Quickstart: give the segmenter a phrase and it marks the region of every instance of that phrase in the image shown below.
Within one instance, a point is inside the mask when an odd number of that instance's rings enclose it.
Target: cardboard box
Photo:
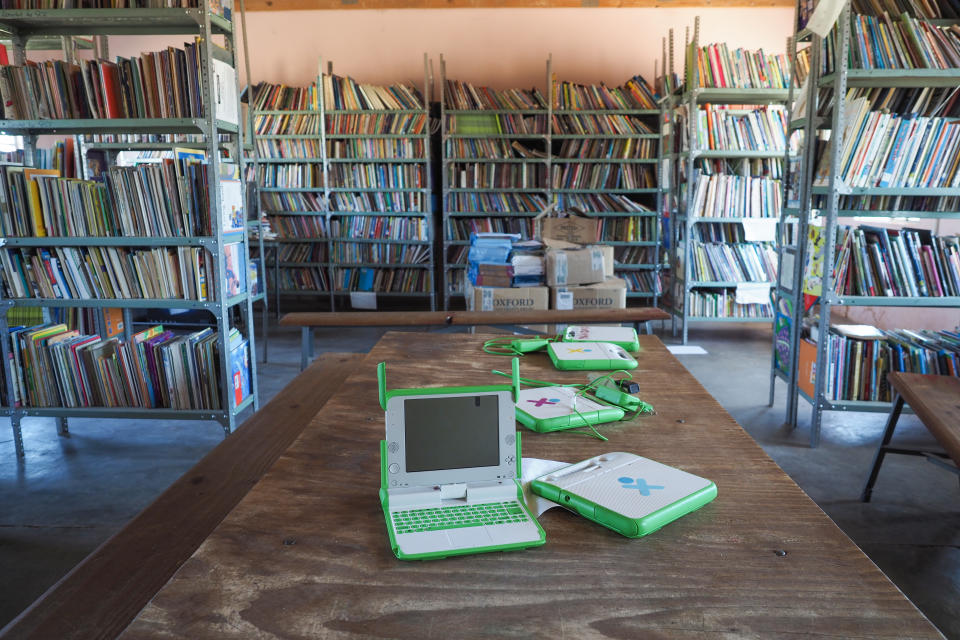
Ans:
[[[551,308],[559,310],[596,309],[621,309],[626,307],[627,283],[621,278],[608,278],[603,282],[589,285],[566,287],[551,287]]]
[[[814,390],[816,374],[817,348],[816,344],[807,339],[801,339],[799,343],[799,350],[798,385],[801,391],[805,392],[811,399],[814,395]]]
[[[613,276],[614,256],[613,246],[605,245],[595,245],[579,249],[561,249],[551,248],[547,250],[545,257],[546,283],[551,286],[570,286],[603,282],[608,277]]]
[[[547,287],[527,287],[511,288],[489,287],[475,287],[467,281],[465,291],[467,309],[473,311],[496,311],[547,310],[549,306],[549,291]]]
[[[576,216],[572,216],[563,218],[551,217],[544,218],[541,222],[541,238],[550,239],[556,239],[581,245],[587,245],[596,243],[598,234],[598,219],[594,219]]]

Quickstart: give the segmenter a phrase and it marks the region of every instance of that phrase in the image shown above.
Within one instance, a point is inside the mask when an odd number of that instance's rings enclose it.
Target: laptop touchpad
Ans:
[[[449,530],[446,532],[452,548],[458,548],[481,547],[493,545],[493,539],[490,533],[482,526],[475,526]]]

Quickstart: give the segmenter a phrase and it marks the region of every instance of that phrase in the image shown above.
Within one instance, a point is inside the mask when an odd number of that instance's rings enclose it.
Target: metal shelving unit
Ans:
[[[664,189],[659,178],[655,188],[566,188],[555,185],[553,178],[554,168],[578,164],[653,165],[658,177],[660,172],[660,158],[663,152],[660,109],[563,109],[554,104],[554,79],[551,57],[546,62],[546,109],[484,110],[456,110],[447,108],[444,94],[441,99],[443,200],[443,228],[442,259],[444,308],[450,308],[451,298],[463,297],[467,263],[451,260],[451,248],[469,245],[469,240],[452,238],[448,230],[457,218],[531,218],[539,215],[539,211],[487,211],[463,210],[450,205],[452,193],[518,194],[526,193],[542,195],[548,203],[560,203],[564,196],[577,195],[610,194],[647,198],[651,212],[603,211],[583,211],[588,217],[652,219],[653,237],[648,240],[634,241],[601,240],[600,243],[618,247],[650,247],[655,258],[639,264],[615,263],[615,275],[628,277],[627,298],[655,306],[661,294],[658,290],[632,290],[629,275],[639,271],[652,272],[653,283],[659,282],[661,265],[657,248],[661,243],[660,236]],[[449,184],[453,167],[463,164],[521,164],[536,168],[543,165],[547,182],[540,187],[458,188]],[[553,142],[566,140],[656,140],[656,157],[619,159],[559,156]],[[547,131],[521,134],[481,133],[448,133],[447,128],[449,116],[545,116]],[[610,133],[586,133],[580,134],[558,133],[555,129],[555,118],[565,116],[620,116],[641,117],[655,120],[655,133],[614,134]],[[455,154],[449,142],[456,139],[528,140],[542,147],[543,157],[516,158],[464,157]],[[441,56],[441,86],[445,87],[447,78],[445,62]]]
[[[242,133],[237,125],[215,119],[213,77],[213,60],[227,58],[236,75],[236,41],[233,22],[202,9],[69,9],[0,11],[0,37],[11,40],[15,64],[25,64],[25,52],[34,38],[122,35],[190,34],[202,37],[200,74],[202,93],[208,114],[205,118],[78,120],[0,120],[0,131],[23,136],[25,164],[33,166],[37,135],[57,134],[74,135],[105,133],[128,133],[157,134],[190,133],[200,136],[208,156],[211,216],[217,232],[209,237],[179,238],[3,238],[7,246],[104,246],[109,247],[204,246],[219,268],[207,277],[211,293],[209,301],[162,299],[90,299],[0,298],[0,345],[8,382],[14,378],[7,313],[15,307],[41,307],[45,319],[49,319],[48,308],[123,308],[125,338],[131,338],[131,309],[196,309],[208,312],[217,331],[218,367],[222,385],[219,391],[221,410],[193,410],[121,408],[15,407],[13,385],[7,384],[7,396],[0,414],[10,418],[16,451],[21,458],[24,454],[20,425],[23,417],[55,417],[59,434],[66,434],[68,417],[93,417],[143,420],[150,418],[218,421],[228,434],[235,428],[238,415],[249,406],[259,407],[255,356],[250,361],[251,396],[234,407],[229,342],[230,316],[235,309],[239,312],[251,353],[255,353],[251,298],[245,294],[229,297],[224,294],[226,275],[223,246],[231,239],[241,243],[245,262],[250,259],[246,233],[224,234],[220,225],[220,135],[229,134],[236,138],[238,147],[242,147]],[[222,50],[213,43],[213,36],[223,36],[228,47]],[[236,157],[242,174],[243,155]],[[105,41],[100,52],[105,53]]]
[[[685,144],[673,145],[679,149],[666,154],[666,158],[675,163],[673,181],[674,193],[671,198],[671,297],[672,331],[675,336],[679,332],[685,345],[688,340],[688,325],[691,321],[702,322],[744,322],[773,323],[773,317],[717,317],[693,316],[690,312],[690,295],[698,289],[729,290],[738,286],[736,282],[696,281],[692,276],[693,242],[700,224],[741,224],[747,219],[740,217],[710,217],[689,215],[687,211],[695,194],[698,172],[695,167],[698,160],[717,159],[742,162],[742,171],[747,174],[749,161],[756,159],[782,159],[785,151],[755,150],[719,150],[703,149],[698,146],[698,112],[702,105],[711,104],[742,105],[764,105],[786,103],[790,93],[788,89],[740,88],[700,88],[699,70],[695,64],[685,69],[686,89],[683,94],[665,103],[673,112],[672,122],[680,143],[685,136]],[[688,61],[699,45],[699,17],[696,17],[692,41],[688,36],[685,46]],[[677,110],[685,111],[686,121],[677,115]]]
[[[429,133],[411,134],[359,134],[328,131],[327,118],[331,116],[422,115],[426,117],[425,130],[430,130],[430,83],[428,60],[424,54],[424,108],[418,109],[360,110],[328,109],[324,102],[322,65],[318,63],[319,110],[253,110],[254,119],[272,116],[317,116],[320,129],[317,133],[306,134],[262,133],[255,135],[262,140],[306,140],[318,142],[321,152],[317,157],[293,158],[273,157],[257,153],[258,165],[268,167],[272,165],[321,165],[321,186],[295,187],[279,187],[258,185],[260,193],[321,193],[325,206],[320,211],[265,211],[266,216],[321,216],[329,229],[333,220],[347,216],[364,216],[420,218],[426,221],[428,240],[400,240],[388,238],[361,238],[345,235],[322,238],[310,237],[285,237],[268,240],[263,244],[273,250],[274,309],[280,314],[281,297],[326,297],[330,311],[339,307],[338,298],[348,297],[355,291],[337,288],[335,280],[335,268],[402,268],[423,270],[430,275],[430,285],[426,290],[409,292],[381,291],[372,292],[378,297],[423,300],[433,311],[436,307],[435,267],[432,250],[427,262],[402,265],[338,260],[335,256],[335,246],[343,244],[422,245],[431,246],[434,238],[431,163]],[[331,167],[335,164],[344,165],[350,164],[421,165],[427,182],[425,187],[393,187],[381,186],[361,187],[332,185]],[[329,206],[331,195],[337,193],[419,193],[423,195],[423,210],[387,211],[354,210],[348,211],[334,211]],[[420,140],[424,151],[420,157],[404,158],[395,157],[369,158],[336,157],[331,154],[327,140]],[[283,289],[279,284],[281,270],[315,268],[325,270],[328,287],[322,290]],[[326,260],[298,262],[279,260],[283,245],[318,244],[326,245]],[[332,64],[328,64],[326,73],[332,76]]]
[[[960,211],[864,211],[840,208],[842,195],[960,197],[960,189],[940,188],[847,188],[840,182],[838,169],[845,125],[845,96],[849,87],[890,87],[894,88],[955,87],[960,83],[960,69],[853,69],[846,64],[834,64],[835,73],[820,75],[822,38],[804,29],[794,35],[791,56],[795,55],[797,43],[810,41],[811,53],[809,88],[805,112],[791,120],[790,128],[803,134],[803,143],[799,171],[797,206],[785,208],[781,226],[796,225],[796,244],[782,249],[781,264],[785,258],[793,265],[790,279],[779,284],[776,290],[778,297],[793,304],[789,330],[781,346],[785,352],[786,372],[775,366],[775,358],[771,361],[770,404],[774,401],[775,380],[779,378],[787,384],[786,424],[797,427],[798,399],[802,397],[812,404],[810,439],[811,448],[819,444],[823,413],[829,411],[890,412],[890,402],[834,400],[826,396],[826,375],[816,375],[813,396],[798,388],[800,328],[805,314],[802,303],[804,266],[807,261],[809,227],[820,214],[823,226],[823,272],[819,303],[818,339],[816,345],[816,372],[829,372],[835,363],[831,362],[827,339],[833,308],[850,306],[932,308],[960,308],[960,297],[884,297],[835,295],[832,268],[835,257],[835,241],[839,217],[903,217],[960,219]],[[826,128],[831,131],[828,183],[825,187],[812,185],[816,162],[817,130]],[[835,53],[836,61],[848,61],[851,42],[851,6],[847,1],[838,20],[839,40]],[[832,88],[834,99],[828,117],[818,117],[820,95],[816,88]],[[934,23],[956,24],[956,19]]]

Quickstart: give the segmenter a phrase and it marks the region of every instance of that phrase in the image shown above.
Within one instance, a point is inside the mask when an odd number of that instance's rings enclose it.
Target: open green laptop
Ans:
[[[545,534],[524,503],[520,483],[520,434],[516,432],[514,409],[519,386],[519,363],[513,359],[513,385],[386,390],[384,363],[377,366],[381,405],[385,412],[386,440],[381,442],[381,500],[392,550],[399,559],[433,559],[456,555],[520,549],[545,543]]]

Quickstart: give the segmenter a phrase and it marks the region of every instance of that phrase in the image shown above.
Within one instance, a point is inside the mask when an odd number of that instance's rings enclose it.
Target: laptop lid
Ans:
[[[388,401],[386,415],[387,463],[388,489],[441,486],[450,484],[513,481],[517,476],[515,407],[510,390],[425,394],[417,396],[395,396]]]
[[[515,403],[519,387],[519,361],[513,360],[513,384],[470,387],[451,387],[386,390],[385,367],[383,363],[377,368],[381,404],[385,411],[386,433],[386,462],[383,466],[385,488],[392,489],[439,486],[460,483],[494,483],[517,479],[518,466],[516,440]]]

